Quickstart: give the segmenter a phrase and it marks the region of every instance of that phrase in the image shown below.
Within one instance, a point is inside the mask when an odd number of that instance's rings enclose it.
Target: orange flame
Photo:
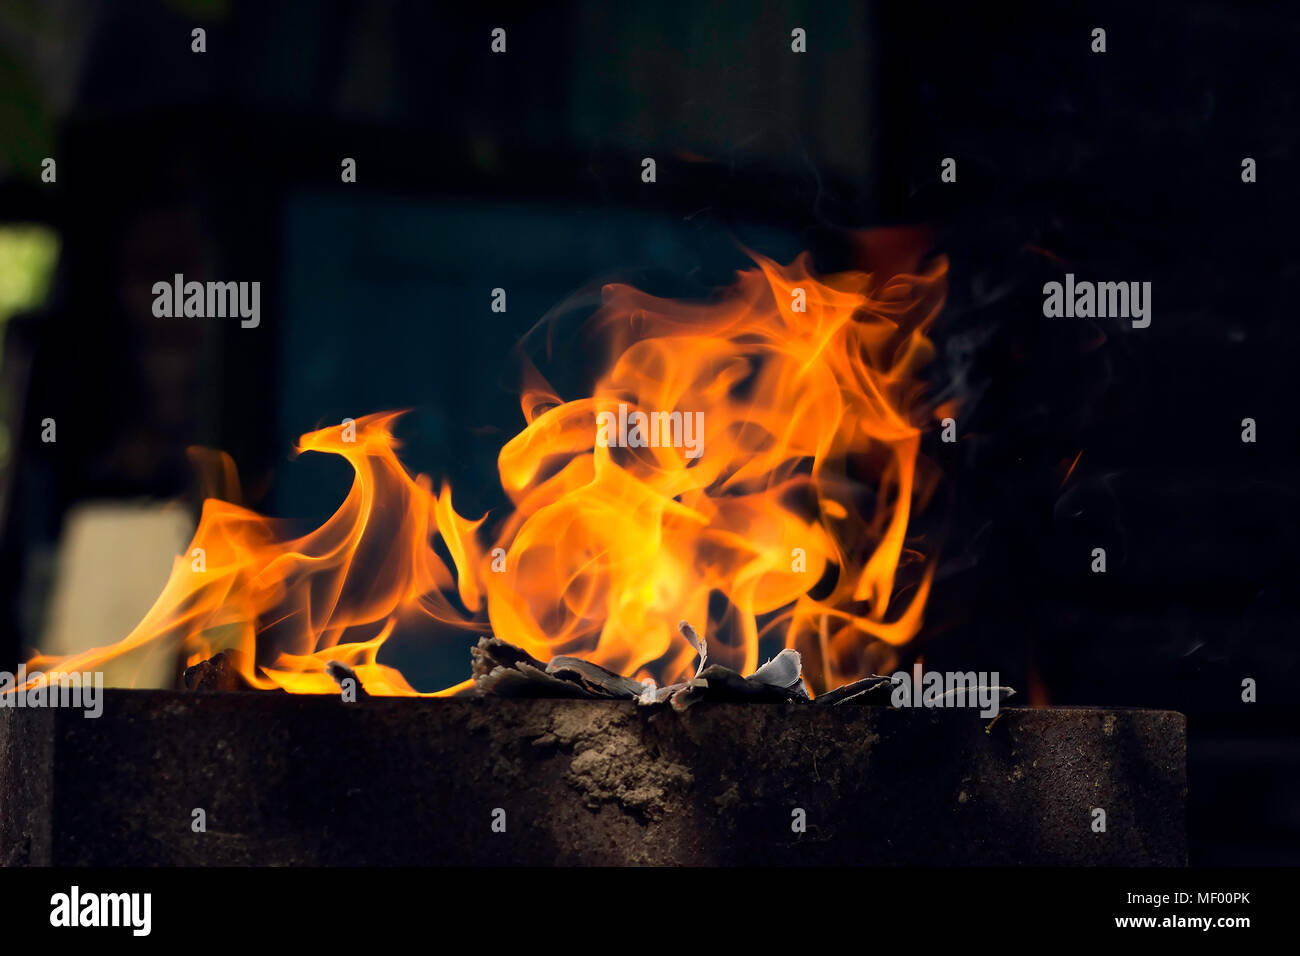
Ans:
[[[538,657],[576,653],[625,674],[671,681],[690,672],[694,652],[676,634],[682,618],[707,626],[711,659],[749,671],[758,665],[760,639],[774,634],[804,653],[808,678],[817,691],[893,663],[892,647],[910,640],[920,627],[934,567],[906,547],[909,516],[923,493],[917,478],[921,369],[933,354],[924,332],[942,307],[947,263],[941,257],[921,271],[886,275],[855,271],[816,279],[805,255],[786,267],[756,255],[755,262],[717,302],[683,305],[612,284],[592,322],[609,347],[609,362],[590,396],[565,402],[535,373],[521,400],[527,426],[499,452],[500,480],[514,506],[493,533],[454,511],[450,489],[409,473],[397,457],[390,412],[305,434],[297,450],[341,455],[356,472],[346,500],[319,528],[302,537],[287,536],[281,524],[217,498],[206,499],[193,541],[146,618],[120,643],[59,660],[37,656],[28,670],[98,670],[163,652],[194,663],[228,649],[253,687],[336,694],[327,661],[348,663],[370,694],[415,694],[400,672],[376,660],[387,637],[417,618],[498,634]],[[650,443],[635,426],[638,411],[655,424]],[[611,421],[634,423],[611,440]]]

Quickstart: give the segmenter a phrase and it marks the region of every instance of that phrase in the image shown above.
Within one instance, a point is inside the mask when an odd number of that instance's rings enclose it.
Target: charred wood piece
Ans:
[[[182,675],[184,689],[193,692],[224,692],[254,690],[254,686],[244,677],[239,665],[239,656],[235,650],[223,650],[207,660],[186,668]]]

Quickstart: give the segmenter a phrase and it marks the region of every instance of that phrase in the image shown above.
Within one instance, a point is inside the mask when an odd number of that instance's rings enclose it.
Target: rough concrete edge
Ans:
[[[52,784],[55,752],[67,729],[60,719],[81,721],[81,714],[44,710],[32,714],[0,709],[0,865],[49,865],[55,852],[53,818],[59,806]],[[375,698],[346,705],[332,696],[272,695],[257,692],[198,694],[186,692],[109,690],[105,714],[146,715],[155,711],[184,719],[207,717],[245,708],[268,715],[277,711],[309,713],[325,708],[356,707],[362,711],[384,711],[396,718],[404,708],[482,710],[501,702],[513,709],[528,709],[536,702],[521,700],[495,702],[472,697],[426,700]],[[1186,716],[1176,711],[1145,708],[1083,707],[1003,708],[1002,714],[1032,725],[1040,720],[1063,717],[1070,711],[1096,715],[1123,715],[1167,725],[1177,737],[1170,752],[1177,760],[1176,779],[1170,781],[1181,794],[1182,865],[1187,855],[1186,824],[1187,767]],[[780,706],[783,712],[803,710],[811,715],[855,710],[864,718],[908,715],[884,708],[806,708],[794,705],[713,703],[705,706],[727,709]],[[648,719],[648,708],[638,708],[633,701],[591,702],[642,719]],[[924,710],[914,716],[928,721],[937,717],[990,723],[974,715],[953,711]],[[690,715],[664,711],[668,718],[690,725]]]
[[[0,709],[0,866],[47,866],[51,864],[53,851],[52,814],[54,804],[53,777],[55,711],[44,709],[30,713],[14,709]]]

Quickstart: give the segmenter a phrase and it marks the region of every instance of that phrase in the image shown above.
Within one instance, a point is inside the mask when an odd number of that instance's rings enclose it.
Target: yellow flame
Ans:
[[[146,618],[120,643],[60,660],[37,656],[28,669],[92,670],[107,660],[166,653],[193,663],[229,649],[250,685],[306,693],[338,692],[324,665],[332,659],[351,665],[369,694],[415,694],[400,672],[376,660],[388,636],[416,617],[496,634],[543,659],[557,653],[581,654],[621,673],[667,681],[689,673],[694,653],[676,634],[681,618],[707,627],[712,658],[747,671],[756,667],[760,636],[776,634],[805,653],[815,690],[889,664],[891,647],[909,641],[920,627],[933,567],[930,563],[900,592],[898,573],[916,555],[905,547],[917,484],[919,372],[933,354],[924,332],[942,307],[947,263],[939,258],[920,271],[848,272],[817,279],[804,255],[786,267],[756,255],[756,265],[714,302],[681,304],[618,285],[607,286],[593,326],[609,352],[593,394],[564,402],[535,372],[521,399],[526,425],[499,453],[500,481],[513,506],[489,537],[484,518],[469,521],[454,510],[450,488],[410,474],[397,458],[391,412],[303,435],[298,450],[340,455],[356,472],[351,490],[336,512],[307,536],[285,537],[278,523],[216,497],[207,499],[193,540]],[[601,440],[599,424],[638,412],[660,416],[659,443],[635,448]],[[687,421],[702,425],[696,437],[682,431]]]

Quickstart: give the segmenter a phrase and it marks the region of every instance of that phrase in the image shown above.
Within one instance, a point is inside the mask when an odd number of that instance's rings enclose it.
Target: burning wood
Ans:
[[[369,696],[355,671],[349,666],[338,660],[330,660],[325,665],[325,671],[339,686],[345,695],[351,694],[353,700]]]
[[[250,690],[255,689],[243,676],[243,669],[237,651],[228,649],[185,669],[182,678],[184,688],[189,691],[206,692],[224,692]]]
[[[680,711],[701,700],[760,701],[808,700],[808,696],[802,685],[800,654],[788,648],[747,678],[729,667],[708,662],[706,643],[685,620],[678,628],[700,657],[694,678],[658,688],[651,682],[639,682],[582,659],[569,656],[557,656],[545,665],[510,643],[496,637],[482,638],[472,650],[474,686],[479,695],[514,697],[570,697],[636,700],[644,705],[669,702]]]
[[[657,688],[651,681],[641,683],[579,658],[561,655],[544,664],[513,644],[496,637],[482,638],[472,650],[474,687],[480,696],[525,697],[567,697],[635,700],[644,705],[669,703],[680,712],[701,701],[756,702],[811,702],[803,681],[801,655],[787,647],[748,676],[708,660],[707,643],[687,621],[681,621],[678,629],[700,657],[694,678]],[[873,675],[839,687],[811,701],[819,706],[856,705],[893,705],[893,693],[897,683],[893,677]],[[967,692],[990,692],[1003,701],[1014,694],[1013,688],[976,686]],[[950,690],[940,700],[945,707],[956,701],[956,691]]]
[[[873,675],[862,679],[845,684],[816,698],[817,703],[834,705],[847,703],[858,704],[889,704],[894,683],[891,677]]]
[[[476,688],[479,693],[507,697],[569,697],[594,699],[624,696],[613,692],[602,692],[600,680],[584,682],[578,671],[572,669],[563,671],[563,677],[548,672],[548,666],[533,658],[520,648],[495,637],[480,639],[477,646],[471,649],[473,664],[472,670]]]

